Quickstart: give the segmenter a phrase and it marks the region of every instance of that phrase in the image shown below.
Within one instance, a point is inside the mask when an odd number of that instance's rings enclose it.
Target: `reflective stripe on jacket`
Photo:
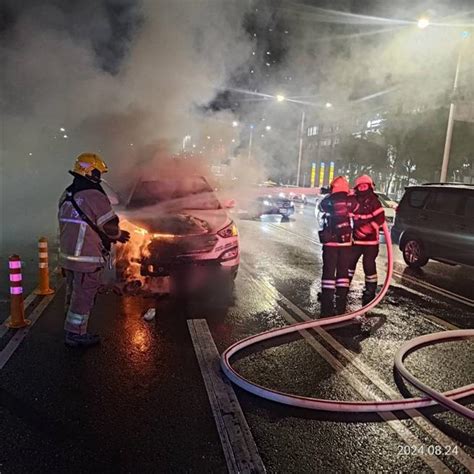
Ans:
[[[105,263],[104,252],[104,247],[101,239],[97,232],[93,229],[81,218],[71,202],[66,199],[67,189],[61,198],[58,216],[60,232],[60,265],[66,269],[85,272],[93,271]],[[74,193],[74,198],[81,211],[102,231],[109,236],[112,241],[120,236],[120,230],[118,226],[118,218],[112,209],[111,204],[106,194],[96,189],[84,189]]]

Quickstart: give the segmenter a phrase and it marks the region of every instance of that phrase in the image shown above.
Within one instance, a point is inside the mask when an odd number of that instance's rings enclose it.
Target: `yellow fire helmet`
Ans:
[[[73,172],[81,175],[95,182],[100,182],[100,177],[102,173],[106,173],[108,169],[106,164],[98,154],[86,152],[81,154],[76,158],[74,166]]]

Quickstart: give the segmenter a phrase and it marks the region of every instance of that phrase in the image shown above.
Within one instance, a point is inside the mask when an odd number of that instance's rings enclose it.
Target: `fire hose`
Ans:
[[[451,340],[467,339],[474,337],[474,330],[451,330],[426,335],[412,339],[403,345],[396,353],[394,364],[399,374],[412,385],[427,396],[392,400],[368,401],[344,401],[315,398],[291,394],[265,387],[247,379],[236,371],[230,362],[231,358],[244,349],[261,342],[311,328],[330,326],[340,323],[349,322],[373,309],[384,297],[389,288],[393,270],[393,254],[390,234],[386,222],[383,227],[388,256],[388,262],[386,276],[382,289],[372,301],[358,310],[345,314],[307,322],[298,323],[283,327],[270,330],[244,339],[235,343],[225,350],[221,357],[221,368],[229,380],[246,391],[265,399],[282,404],[314,410],[337,412],[358,412],[371,413],[418,409],[439,404],[469,419],[474,421],[474,411],[456,401],[474,395],[474,383],[442,393],[435,390],[419,380],[407,370],[404,364],[404,358],[421,347]]]

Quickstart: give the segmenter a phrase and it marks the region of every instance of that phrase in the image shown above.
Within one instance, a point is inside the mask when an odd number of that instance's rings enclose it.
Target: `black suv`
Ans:
[[[394,225],[391,232],[393,242],[398,244],[407,265],[416,268],[424,266],[430,258],[446,263],[457,264],[474,265],[474,185],[451,183],[431,183],[422,185],[408,187],[397,209]]]

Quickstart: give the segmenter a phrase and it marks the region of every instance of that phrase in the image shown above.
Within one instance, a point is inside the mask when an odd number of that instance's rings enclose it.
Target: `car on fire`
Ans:
[[[117,248],[115,259],[117,277],[119,281],[138,282],[144,290],[154,293],[180,293],[183,289],[196,290],[205,285],[211,285],[216,281],[225,285],[227,289],[231,289],[238,270],[240,257],[239,242],[237,227],[229,216],[227,210],[233,203],[222,204],[207,181],[203,176],[190,176],[182,178],[162,177],[158,179],[138,181],[125,205],[116,211],[121,220],[121,227],[129,231],[132,237],[128,243]]]

